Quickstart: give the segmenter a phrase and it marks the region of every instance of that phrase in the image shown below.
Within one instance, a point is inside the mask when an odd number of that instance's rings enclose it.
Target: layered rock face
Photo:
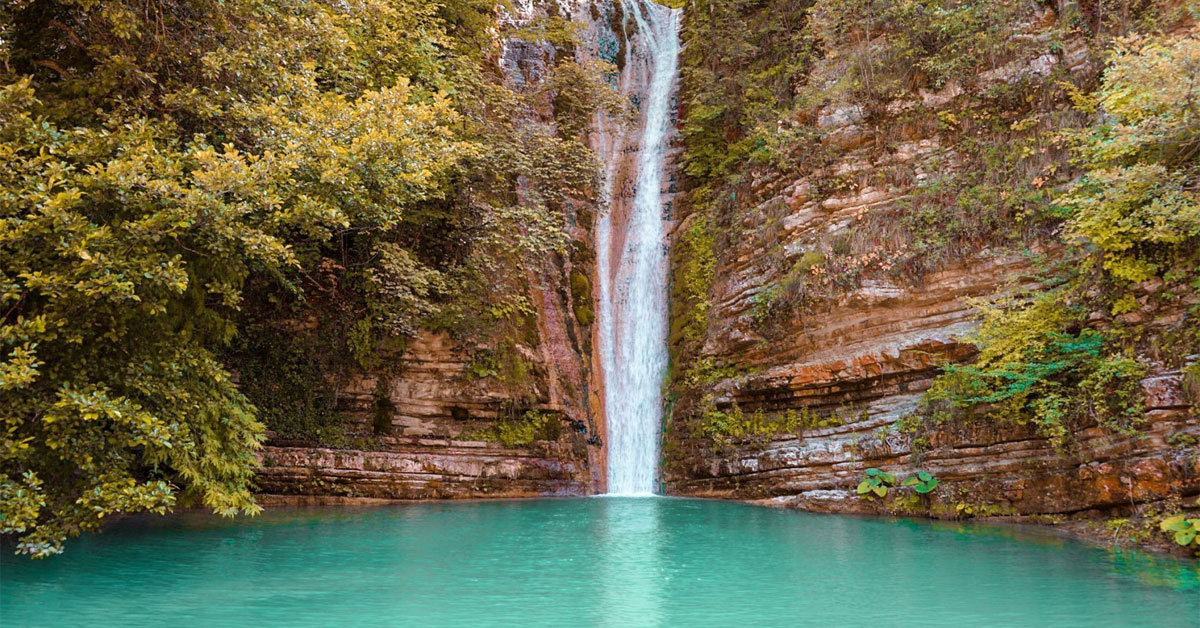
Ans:
[[[258,485],[262,491],[274,494],[420,499],[590,494],[595,481],[589,471],[590,426],[585,386],[565,390],[582,357],[567,337],[544,331],[538,350],[523,357],[534,366],[531,377],[537,402],[515,409],[512,393],[494,379],[471,375],[471,358],[444,335],[423,334],[399,358],[399,374],[380,382],[378,376],[358,376],[339,397],[340,408],[346,420],[346,446],[337,449],[290,444],[277,438],[262,451]],[[512,447],[479,439],[498,422],[530,408],[546,415],[556,440],[538,440],[524,446]],[[550,294],[542,305],[546,308],[563,307]]]
[[[534,312],[524,314],[519,338],[488,344],[459,343],[444,333],[423,332],[396,355],[379,356],[384,366],[371,373],[331,374],[331,379],[347,382],[337,395],[338,412],[345,418],[345,436],[337,447],[318,447],[274,437],[262,452],[258,486],[269,494],[410,499],[586,495],[603,489],[603,427],[592,368],[591,313],[582,316],[578,308],[591,306],[573,283],[592,274],[594,200],[582,196],[571,200],[563,220],[568,238],[580,255],[547,254],[524,279],[525,297]],[[495,61],[509,81],[521,88],[535,89],[547,76],[557,50],[547,42],[498,41]],[[545,15],[588,9],[543,2],[517,2],[501,19],[518,27]],[[528,118],[528,125],[553,125],[553,104],[547,101],[543,110],[511,112]]]
[[[970,360],[975,349],[963,339],[977,323],[971,300],[1037,287],[1040,277],[1037,255],[1054,253],[1050,238],[1033,236],[1016,246],[998,246],[982,237],[917,278],[886,272],[904,249],[881,226],[911,210],[917,186],[969,166],[955,116],[941,113],[942,126],[915,123],[903,113],[919,109],[961,115],[976,96],[1051,76],[1084,82],[1098,71],[1099,62],[1078,39],[1050,46],[1047,31],[1057,16],[1049,10],[1032,16],[1022,37],[1041,44],[966,84],[952,83],[937,92],[922,90],[880,105],[882,119],[845,102],[822,105],[794,124],[807,125],[816,139],[810,151],[833,156],[818,167],[758,169],[707,220],[719,224],[706,331],[692,359],[725,366],[720,375],[686,385],[676,378],[676,400],[665,440],[664,481],[669,494],[744,499],[825,512],[917,512],[939,516],[995,514],[1057,514],[1128,509],[1133,505],[1200,494],[1200,426],[1182,390],[1181,374],[1148,357],[1145,422],[1134,436],[1091,425],[1078,431],[1069,450],[1057,450],[1031,426],[989,422],[949,423],[915,432],[899,429],[898,422],[913,413],[944,362]],[[819,291],[802,306],[779,317],[766,307],[797,266],[811,285],[819,285],[818,268],[828,257],[828,242],[859,244],[872,239],[878,253],[852,250],[862,272],[853,285]],[[835,426],[764,436],[704,436],[702,397],[717,411],[770,420],[789,411],[839,417]],[[936,492],[918,500],[910,491],[894,491],[885,499],[863,499],[854,490],[871,466],[905,478],[922,469],[942,481]],[[832,84],[850,50],[832,49],[807,79],[810,84]],[[1178,323],[1181,310],[1138,313],[1149,325]],[[1066,108],[1060,101],[1034,104],[1032,116],[1043,120]],[[680,233],[697,217],[684,215]]]
[[[673,493],[696,496],[766,500],[770,503],[823,512],[930,512],[945,516],[1040,514],[1045,515],[1114,510],[1200,492],[1200,463],[1192,450],[1177,444],[1183,437],[1200,438],[1200,425],[1190,418],[1188,404],[1170,391],[1178,382],[1172,375],[1145,382],[1148,388],[1162,387],[1163,396],[1152,398],[1146,423],[1137,436],[1125,436],[1094,425],[1076,433],[1077,447],[1067,454],[1054,449],[1030,427],[970,425],[948,427],[926,436],[929,444],[914,446],[913,439],[893,429],[898,414],[912,408],[918,394],[881,393],[878,401],[870,404],[867,418],[843,426],[812,430],[763,443],[746,443],[718,451],[694,452],[672,467],[669,484]],[[871,466],[904,477],[919,469],[933,474],[942,482],[937,494],[923,502],[907,502],[902,499],[865,500],[853,489]]]
[[[521,497],[585,495],[591,491],[585,463],[557,446],[547,444],[535,450],[500,447],[487,442],[413,438],[392,440],[386,451],[267,446],[262,453],[263,468],[258,481],[261,490],[274,495],[307,495],[402,499],[448,499],[490,497]]]

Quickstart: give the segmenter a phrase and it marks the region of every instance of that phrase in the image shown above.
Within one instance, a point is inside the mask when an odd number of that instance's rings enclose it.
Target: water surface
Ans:
[[[228,521],[198,514],[120,522],[104,533],[71,542],[65,555],[38,562],[5,554],[0,560],[0,626],[185,627],[347,626],[478,627],[646,627],[839,626],[1190,627],[1200,625],[1200,575],[1196,563],[1131,553],[1118,554],[1066,540],[1007,527],[861,519],[765,509],[735,503],[661,498],[595,498],[585,499],[412,504],[379,507],[275,510],[257,518]]]

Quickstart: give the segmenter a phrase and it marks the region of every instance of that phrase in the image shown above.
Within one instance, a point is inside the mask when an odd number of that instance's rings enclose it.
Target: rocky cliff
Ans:
[[[328,374],[339,424],[326,443],[274,435],[262,452],[257,484],[264,494],[419,499],[594,494],[603,484],[603,432],[593,377],[591,328],[594,317],[589,276],[593,274],[594,224],[598,196],[593,188],[582,185],[556,204],[555,224],[566,244],[525,265],[528,271],[497,269],[491,280],[497,285],[517,285],[523,304],[514,311],[468,313],[496,329],[420,331],[418,335],[373,357],[377,367]],[[543,133],[547,144],[558,142],[559,108],[581,107],[581,102],[555,103],[555,89],[547,89],[559,61],[576,56],[564,37],[540,39],[521,36],[500,40],[488,59],[499,79],[534,102],[526,109],[505,112],[532,134]],[[558,19],[592,19],[555,3],[524,2],[499,10],[497,32],[554,28]],[[496,190],[497,195],[535,196],[548,193],[520,179],[515,190]],[[571,85],[576,100],[590,97],[587,85]],[[570,65],[570,70],[585,78],[585,70]]]
[[[263,492],[274,494],[420,499],[589,494],[595,481],[589,473],[589,418],[581,387],[564,394],[562,383],[551,387],[549,381],[570,381],[571,373],[559,374],[553,350],[565,353],[568,369],[580,355],[562,338],[544,334],[538,345],[543,352],[528,355],[533,395],[517,397],[495,379],[471,374],[471,358],[443,335],[426,334],[408,347],[399,361],[398,374],[381,383],[378,376],[359,376],[339,395],[339,408],[345,421],[344,439],[335,447],[273,439],[262,452],[258,484]],[[506,444],[492,437],[494,428],[533,410],[542,420],[525,439],[517,435]],[[556,307],[552,300],[543,307]]]
[[[671,494],[744,499],[825,512],[921,513],[944,517],[995,515],[1126,515],[1194,499],[1200,491],[1200,424],[1182,383],[1180,364],[1151,349],[1138,350],[1146,365],[1144,422],[1136,432],[1119,433],[1086,420],[1075,426],[1070,447],[1056,447],[1029,422],[921,421],[924,394],[945,364],[969,362],[977,351],[968,338],[978,321],[977,300],[1038,291],[1060,249],[1053,221],[1034,217],[1056,189],[1075,176],[1058,134],[1088,123],[1071,98],[1094,87],[1103,63],[1096,30],[1067,25],[1094,17],[1076,3],[1019,6],[1008,27],[976,24],[975,42],[994,37],[977,65],[936,77],[917,69],[937,55],[935,46],[908,53],[898,43],[921,15],[872,22],[890,3],[881,3],[856,26],[838,17],[832,3],[816,2],[790,14],[776,3],[708,3],[708,12],[688,14],[684,96],[689,175],[674,248],[674,366],[664,459],[664,485]],[[732,61],[695,46],[758,29],[759,37],[737,63],[766,75],[792,71],[767,123],[753,127],[752,94],[718,79]],[[929,495],[894,489],[884,498],[859,496],[855,489],[870,467],[902,477],[924,470],[941,481]],[[1194,293],[1170,306],[1155,306],[1142,297],[1136,323],[1166,335],[1186,325]],[[732,165],[712,160],[713,141],[745,156]],[[772,18],[807,36],[788,38],[765,26]],[[1161,287],[1153,282],[1138,287],[1142,296]],[[901,66],[891,55],[908,54],[909,66]],[[892,86],[871,91],[867,79]]]

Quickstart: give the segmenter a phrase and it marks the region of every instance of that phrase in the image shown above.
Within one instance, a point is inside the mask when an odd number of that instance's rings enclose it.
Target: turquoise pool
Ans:
[[[182,627],[350,626],[477,627],[501,626],[724,627],[760,626],[987,627],[1195,627],[1200,624],[1200,570],[1196,563],[1133,553],[1114,553],[1055,537],[998,526],[848,518],[773,510],[726,502],[660,498],[594,498],[275,510],[257,518],[228,521],[197,514],[123,521],[101,535],[75,540],[63,556],[35,562],[6,553],[0,561],[0,622],[3,626]]]

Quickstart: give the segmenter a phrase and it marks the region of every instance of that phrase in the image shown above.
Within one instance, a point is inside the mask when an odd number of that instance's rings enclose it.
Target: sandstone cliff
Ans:
[[[1138,357],[1147,364],[1145,422],[1136,434],[1120,434],[1088,422],[1077,426],[1071,448],[1055,449],[1033,426],[979,421],[908,426],[943,363],[970,361],[976,350],[963,339],[977,322],[972,300],[1036,290],[1058,251],[1053,226],[1028,219],[1047,191],[1075,176],[1054,133],[1087,122],[1057,85],[1091,89],[1104,62],[1094,37],[1063,26],[1075,3],[1056,3],[1055,8],[1031,7],[1016,22],[1001,55],[935,86],[919,73],[876,65],[880,82],[887,71],[903,74],[900,89],[886,92],[838,91],[864,55],[886,54],[890,25],[838,26],[839,39],[825,37],[813,60],[786,88],[794,104],[767,133],[719,127],[724,136],[750,135],[750,151],[787,132],[800,139],[771,160],[747,158],[731,171],[703,165],[704,122],[714,114],[713,79],[728,60],[692,49],[683,93],[692,121],[692,168],[675,245],[675,358],[664,458],[664,485],[671,494],[742,499],[825,512],[920,513],[943,517],[1018,515],[1117,517],[1180,504],[1200,494],[1200,427],[1176,362],[1148,349]],[[884,499],[860,497],[854,489],[870,467],[904,476],[926,470],[942,482],[928,497],[895,489]],[[721,20],[758,24],[772,9],[742,7],[736,17],[689,14],[690,45],[721,32]],[[1194,293],[1170,308],[1147,305],[1134,315],[1138,323],[1159,331],[1178,329],[1196,299]],[[773,50],[765,34],[742,64],[758,63]],[[804,18],[830,20],[819,2]],[[693,286],[708,279],[707,293],[697,294]]]

